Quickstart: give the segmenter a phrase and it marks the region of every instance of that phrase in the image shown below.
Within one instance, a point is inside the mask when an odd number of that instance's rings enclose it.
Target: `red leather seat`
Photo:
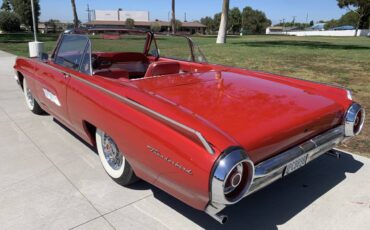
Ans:
[[[180,72],[180,64],[177,62],[167,61],[163,61],[165,62],[157,62],[150,64],[148,68],[144,77],[150,77],[164,75],[171,74],[175,74]]]
[[[114,79],[129,78],[129,72],[121,69],[115,68],[109,68],[107,69],[102,69],[94,71],[94,75],[97,75],[103,77]]]

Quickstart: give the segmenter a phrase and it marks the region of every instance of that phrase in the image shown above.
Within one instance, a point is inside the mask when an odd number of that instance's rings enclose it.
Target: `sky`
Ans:
[[[334,18],[338,18],[347,11],[338,8],[335,0],[311,0],[307,1],[299,0],[230,0],[230,8],[235,7],[243,8],[248,6],[265,12],[267,16],[274,24],[280,22],[283,18],[286,21],[292,21],[294,15],[296,17],[296,22],[305,22],[308,14],[308,21],[328,20]],[[77,9],[80,20],[84,22],[87,21],[87,3],[91,9],[102,10],[114,10],[121,8],[124,10],[140,10],[149,11],[151,20],[159,19],[160,20],[168,20],[168,13],[171,9],[171,0],[76,0]],[[197,20],[205,16],[212,16],[216,13],[221,11],[222,7],[222,0],[176,0],[176,18],[183,20],[186,11],[188,21]],[[72,21],[71,0],[40,0],[41,8],[41,21],[46,21],[50,19],[57,19],[68,22]]]

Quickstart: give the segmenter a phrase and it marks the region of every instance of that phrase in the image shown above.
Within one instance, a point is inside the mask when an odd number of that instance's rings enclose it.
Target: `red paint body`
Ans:
[[[15,67],[20,76],[28,78],[29,86],[38,102],[44,109],[90,144],[94,145],[94,138],[87,128],[87,123],[97,127],[112,136],[138,176],[171,194],[194,208],[204,210],[209,200],[209,182],[213,165],[222,151],[231,146],[242,146],[252,160],[256,164],[338,125],[342,122],[345,111],[352,102],[347,98],[346,90],[321,84],[264,73],[203,63],[197,63],[160,58],[157,62],[164,61],[175,61],[179,63],[182,73],[149,78],[143,78],[132,80],[116,77],[90,76],[55,64],[51,62],[43,63],[36,59],[18,58]],[[211,155],[203,147],[172,127],[149,115],[120,101],[103,91],[95,88],[75,78],[82,79],[115,94],[125,97],[202,133],[213,147],[216,153]],[[144,58],[133,55],[133,61],[123,53],[100,53],[99,55],[116,63],[128,65],[134,61],[140,73],[140,65],[148,65],[156,60],[152,57]],[[148,150],[147,146],[151,146],[159,150],[162,154],[192,170],[192,175],[187,174],[159,158]],[[54,104],[44,96],[43,88],[56,95],[61,103],[60,107]],[[65,77],[66,72],[75,77]]]

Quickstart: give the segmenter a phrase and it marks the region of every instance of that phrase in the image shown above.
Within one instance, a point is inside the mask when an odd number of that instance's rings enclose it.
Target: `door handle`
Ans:
[[[63,73],[65,79],[72,77],[70,75],[70,74],[67,73]]]

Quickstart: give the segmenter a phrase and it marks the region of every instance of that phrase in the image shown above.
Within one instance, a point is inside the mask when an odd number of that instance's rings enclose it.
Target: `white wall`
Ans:
[[[118,21],[118,12],[117,10],[113,11],[97,10],[95,10],[95,19],[93,20],[102,21]]]
[[[333,31],[335,30],[321,31],[299,31],[279,32],[271,32],[268,27],[266,30],[266,34],[277,35],[284,35],[303,36],[351,36],[353,37],[354,36],[356,31],[354,30],[341,30]],[[358,36],[367,36],[370,32],[370,30],[359,30],[358,32]]]
[[[120,21],[126,21],[127,18],[131,18],[135,20],[136,21],[144,21],[148,22],[149,20],[149,12],[147,11],[120,11]]]
[[[95,10],[95,13],[93,13],[93,20],[100,21],[118,21],[118,20],[122,21],[126,21],[127,18],[131,18],[135,20],[136,21],[149,21],[149,12],[147,11],[122,11],[114,10],[110,11],[104,10]]]

